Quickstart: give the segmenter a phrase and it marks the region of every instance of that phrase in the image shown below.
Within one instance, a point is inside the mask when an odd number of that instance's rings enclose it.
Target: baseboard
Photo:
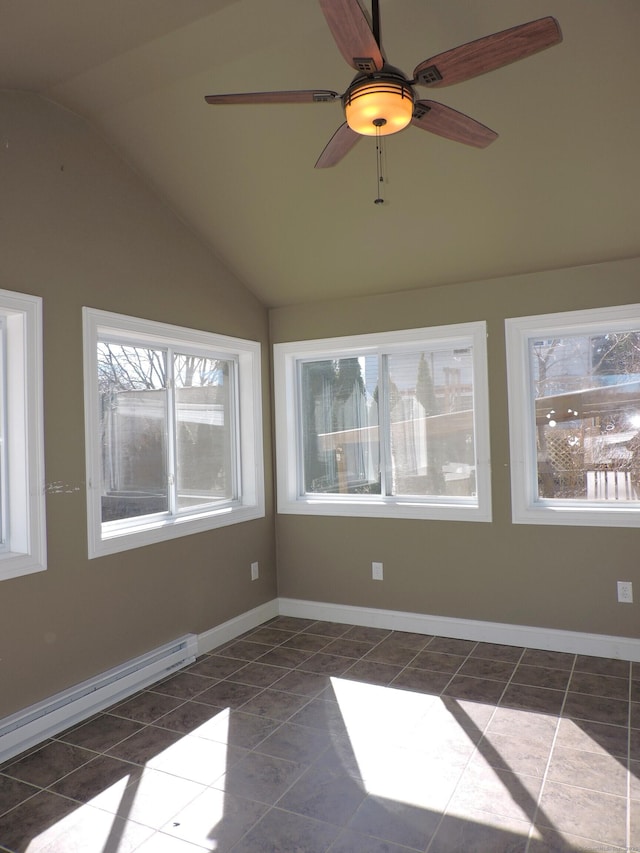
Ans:
[[[195,656],[215,649],[279,615],[489,642],[635,661],[640,661],[640,639],[456,618],[286,598],[278,598],[265,603],[199,635],[188,635],[67,690],[0,721],[0,764],[31,747],[177,671],[195,660]]]
[[[151,684],[163,679],[195,660],[197,652],[197,635],[190,634],[155,649],[46,699],[0,721],[0,763],[86,719],[119,701],[123,700]]]
[[[279,611],[281,615],[330,621],[357,625],[488,642],[634,661],[640,661],[640,639],[569,631],[565,630],[472,620],[328,603],[285,598],[279,598]]]
[[[9,759],[126,698],[192,663],[198,655],[212,650],[279,615],[278,600],[274,599],[199,635],[190,634],[83,682],[0,721],[0,764]]]
[[[250,630],[279,615],[279,606],[276,598],[221,624],[198,635],[198,654],[204,654],[240,636]]]

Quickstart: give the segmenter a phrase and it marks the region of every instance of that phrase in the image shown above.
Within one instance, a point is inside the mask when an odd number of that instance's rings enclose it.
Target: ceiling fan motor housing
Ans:
[[[405,128],[411,122],[415,97],[413,89],[401,72],[392,66],[385,65],[380,72],[357,74],[342,98],[347,122],[352,129],[360,134],[369,136],[393,134]]]

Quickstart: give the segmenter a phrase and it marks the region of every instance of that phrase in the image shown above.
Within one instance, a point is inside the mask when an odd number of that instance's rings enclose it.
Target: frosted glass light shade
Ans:
[[[344,97],[344,105],[347,123],[351,129],[360,134],[374,136],[379,131],[379,135],[390,135],[403,129],[410,123],[413,112],[413,93],[408,85],[391,80],[372,80],[353,87]]]

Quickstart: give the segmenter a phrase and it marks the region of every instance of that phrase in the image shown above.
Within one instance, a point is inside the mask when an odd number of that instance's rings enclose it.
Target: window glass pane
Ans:
[[[579,334],[553,338],[530,339],[529,354],[535,398],[536,444],[538,497],[542,499],[566,499],[588,501],[627,501],[640,499],[640,330],[605,334]]]
[[[112,521],[168,511],[167,472],[167,419],[166,354],[163,350],[100,341],[97,348],[98,382],[100,405],[100,431],[102,460],[102,521]]]
[[[0,290],[0,513],[2,536],[0,547],[0,581],[47,569],[45,506],[44,443],[42,384],[42,298],[5,290]]]
[[[426,350],[388,355],[385,360],[387,365],[390,432],[390,495],[473,496],[476,492],[473,414],[473,376],[471,347],[458,349]]]
[[[174,370],[176,405],[177,507],[181,511],[216,500],[227,500],[234,497],[233,459],[234,455],[233,434],[233,361],[179,354],[174,358]]]
[[[85,432],[87,467],[87,506],[89,558],[101,556],[264,517],[264,479],[261,392],[261,343],[107,312],[85,307],[83,313],[85,373]]]
[[[380,494],[380,457],[378,440],[378,358],[374,355],[361,357],[302,362],[300,369],[300,389],[302,429],[303,493],[344,494]]]
[[[276,425],[278,509],[279,513],[490,521],[491,512],[486,345],[486,323],[472,323],[278,344],[274,345],[274,386]]]

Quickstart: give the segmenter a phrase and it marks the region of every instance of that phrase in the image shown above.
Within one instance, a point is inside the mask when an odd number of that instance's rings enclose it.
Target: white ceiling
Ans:
[[[375,141],[364,138],[335,169],[314,170],[314,162],[343,118],[340,103],[250,106],[207,106],[203,95],[211,93],[307,88],[345,89],[354,74],[337,49],[316,0],[19,0],[0,4],[0,88],[33,90],[87,117],[151,185],[265,304],[274,306],[333,297],[405,290],[640,255],[640,1],[626,0],[381,0],[383,46],[388,60],[409,75],[421,60],[454,46],[544,15],[555,15],[564,33],[562,44],[523,61],[459,85],[418,93],[461,110],[500,133],[498,141],[481,151],[411,128],[387,139],[383,206],[373,204],[377,191]]]

